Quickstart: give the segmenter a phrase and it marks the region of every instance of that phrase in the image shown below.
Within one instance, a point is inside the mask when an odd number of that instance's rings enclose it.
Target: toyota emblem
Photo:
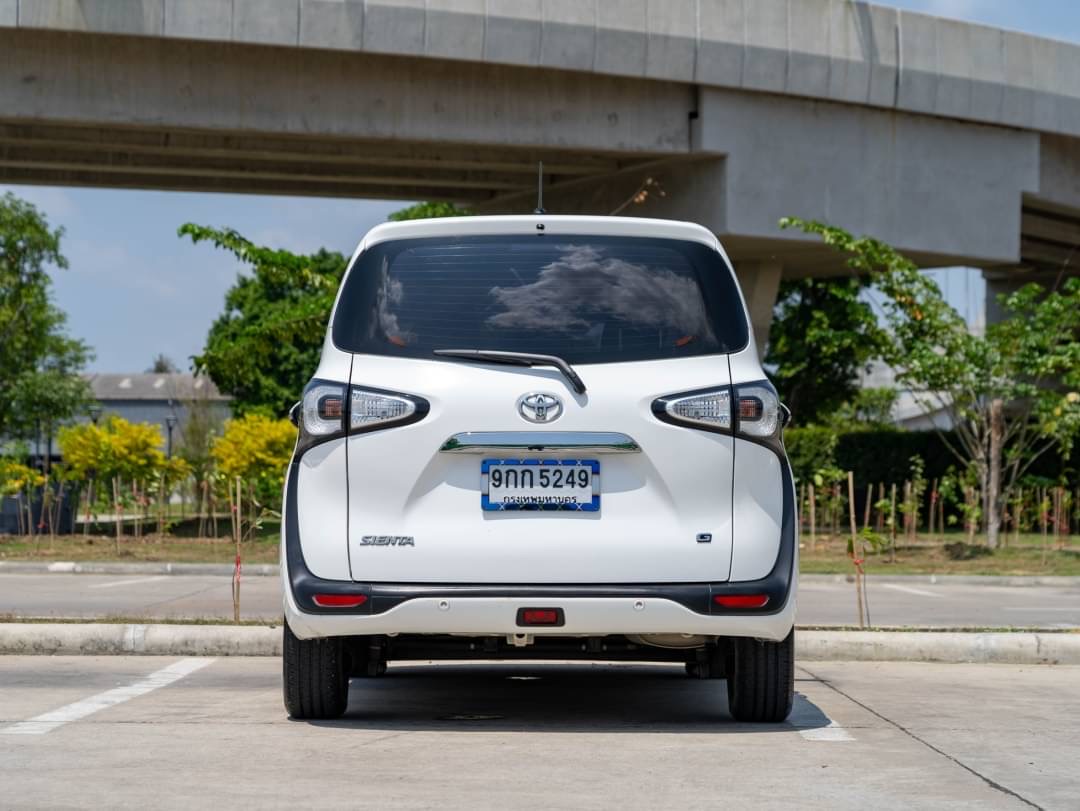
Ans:
[[[522,396],[518,401],[518,411],[523,418],[533,423],[550,423],[557,419],[563,413],[563,405],[561,400],[553,394],[540,392],[533,392]]]

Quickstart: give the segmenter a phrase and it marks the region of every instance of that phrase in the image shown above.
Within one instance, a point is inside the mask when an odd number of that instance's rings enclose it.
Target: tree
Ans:
[[[852,277],[810,278],[786,281],[781,284],[776,314],[770,332],[766,363],[776,369],[773,379],[784,402],[791,408],[794,419],[802,425],[817,422],[854,400],[858,393],[857,377],[859,370],[881,353],[880,329],[870,304],[861,296],[869,281],[865,275]]]
[[[388,219],[392,221],[402,221],[418,219],[466,216],[473,214],[469,209],[461,208],[450,202],[420,202],[394,212],[389,215]]]
[[[225,311],[212,325],[203,352],[194,358],[195,370],[207,373],[220,390],[232,395],[236,414],[258,413],[273,417],[284,413],[294,403],[317,366],[329,313],[347,261],[340,253],[322,250],[307,256],[256,245],[235,231],[187,224],[179,228],[179,234],[191,238],[194,243],[209,241],[233,254],[252,271],[249,275],[241,275],[226,294]]]
[[[984,336],[972,334],[961,316],[947,303],[935,283],[892,247],[870,237],[857,238],[837,227],[790,218],[781,222],[819,236],[829,245],[848,255],[847,263],[856,274],[869,276],[875,289],[882,294],[884,326],[880,333],[883,359],[895,368],[897,381],[909,388],[925,414],[943,410],[954,426],[954,439],[939,431],[942,441],[957,459],[974,470],[980,485],[990,548],[998,546],[1001,515],[1010,491],[1038,458],[1054,448],[1067,457],[1080,431],[1080,279],[1070,278],[1051,291],[1030,283],[1011,295],[998,297],[1007,318],[986,328]]]
[[[147,371],[148,373],[159,374],[164,374],[175,373],[179,371],[175,363],[167,356],[163,353],[159,353],[153,360],[151,367]]]
[[[347,263],[343,254],[322,249],[308,256],[256,245],[231,228],[220,229],[188,223],[181,226],[177,234],[189,237],[195,244],[206,241],[228,251],[251,270],[251,275],[241,275],[226,294],[225,311],[212,325],[203,353],[193,358],[196,371],[207,373],[220,390],[233,396],[233,410],[239,415],[255,413],[271,416],[283,415],[297,399],[319,361],[328,316]],[[390,214],[389,218],[394,221],[467,215],[472,212],[447,202],[420,202]]]
[[[89,399],[89,386],[77,375],[92,354],[84,343],[66,336],[64,329],[66,316],[51,302],[49,268],[65,269],[69,265],[59,250],[63,229],[52,230],[44,217],[34,206],[7,192],[0,199],[0,436],[30,438],[41,433],[50,435],[53,427],[77,413]]]

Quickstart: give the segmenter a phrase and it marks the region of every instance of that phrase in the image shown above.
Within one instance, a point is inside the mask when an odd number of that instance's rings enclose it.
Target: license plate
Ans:
[[[598,511],[600,506],[600,489],[599,462],[595,460],[561,459],[484,459],[481,464],[481,506],[483,511],[541,510]]]

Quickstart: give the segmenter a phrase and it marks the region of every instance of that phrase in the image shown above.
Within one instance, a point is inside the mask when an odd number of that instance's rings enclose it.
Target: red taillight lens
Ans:
[[[715,604],[725,608],[760,608],[765,606],[769,601],[769,596],[764,594],[753,594],[749,595],[714,595],[713,599]]]
[[[526,608],[518,610],[517,623],[520,626],[559,626],[563,625],[563,617],[561,609],[555,608]]]
[[[361,606],[367,602],[367,595],[329,594],[317,594],[312,597],[314,603],[320,607],[343,608],[353,608]]]

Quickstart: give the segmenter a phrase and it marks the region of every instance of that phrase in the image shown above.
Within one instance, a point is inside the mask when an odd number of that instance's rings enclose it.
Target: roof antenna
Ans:
[[[533,213],[537,215],[541,215],[546,214],[543,205],[543,162],[539,160],[538,169],[538,199],[537,206]]]

